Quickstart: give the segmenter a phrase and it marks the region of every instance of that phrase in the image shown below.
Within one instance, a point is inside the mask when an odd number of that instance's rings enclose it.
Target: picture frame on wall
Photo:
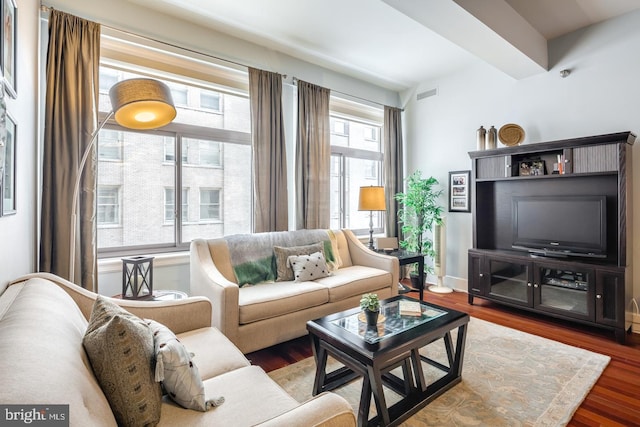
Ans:
[[[470,170],[464,171],[453,171],[449,172],[449,212],[470,212]]]
[[[16,146],[17,126],[15,121],[11,115],[7,113],[6,118],[6,137],[4,143],[4,162],[2,174],[2,215],[8,215],[15,214],[17,209],[16,200]]]
[[[0,59],[5,89],[6,93],[13,98],[17,97],[16,67],[17,25],[17,6],[15,0],[1,0],[1,5],[0,12],[2,16],[2,40],[0,54]]]

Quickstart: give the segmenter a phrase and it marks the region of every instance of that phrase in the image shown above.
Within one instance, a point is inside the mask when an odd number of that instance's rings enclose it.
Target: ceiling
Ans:
[[[640,1],[636,0],[267,0],[129,0],[135,3],[170,14],[321,66],[397,91],[414,87],[422,82],[434,79],[481,59],[517,79],[544,72],[548,69],[547,41],[580,28],[640,9]],[[273,70],[284,73],[288,70]]]

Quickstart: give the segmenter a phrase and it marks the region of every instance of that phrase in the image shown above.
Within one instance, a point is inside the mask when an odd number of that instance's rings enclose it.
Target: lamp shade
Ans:
[[[366,186],[364,187],[360,187],[359,200],[359,205],[358,210],[363,211],[386,211],[386,205],[384,187],[380,186]]]
[[[171,92],[167,85],[157,80],[144,78],[135,78],[118,82],[110,89],[109,94],[116,122],[125,127],[133,129],[154,129],[168,124],[175,118],[177,113],[173,103]]]

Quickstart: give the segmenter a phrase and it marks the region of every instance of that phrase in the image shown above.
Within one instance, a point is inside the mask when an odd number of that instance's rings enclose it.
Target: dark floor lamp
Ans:
[[[367,186],[363,187],[360,187],[359,200],[359,204],[358,211],[370,211],[369,220],[369,233],[370,235],[369,240],[369,249],[374,250],[373,239],[373,211],[386,211],[386,205],[384,187],[380,186]]]
[[[118,82],[110,89],[109,94],[111,102],[112,110],[98,126],[92,135],[90,141],[85,150],[79,166],[76,178],[72,200],[72,210],[70,238],[69,280],[75,283],[75,262],[76,230],[78,226],[77,216],[79,208],[78,201],[81,179],[86,162],[100,132],[108,120],[113,116],[116,122],[122,126],[130,129],[145,130],[159,128],[173,121],[177,113],[173,103],[171,92],[167,85],[157,80],[145,78],[135,78]]]

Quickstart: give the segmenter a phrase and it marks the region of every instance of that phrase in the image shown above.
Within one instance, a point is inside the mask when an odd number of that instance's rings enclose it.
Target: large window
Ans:
[[[252,216],[251,191],[251,175],[246,165],[251,165],[249,100],[247,94],[235,89],[223,94],[219,85],[207,90],[208,82],[186,83],[194,80],[165,72],[155,72],[136,64],[112,64],[104,58],[100,71],[100,117],[105,117],[111,109],[108,93],[110,87],[118,81],[140,76],[156,78],[166,82],[170,87],[178,113],[174,121],[160,130],[138,131],[123,128],[111,120],[101,131],[98,138],[98,247],[101,257],[144,248],[145,252],[166,251],[174,249],[186,249],[193,238],[215,238],[230,234],[250,232]]]
[[[359,192],[360,186],[382,185],[382,164],[383,156],[380,135],[381,123],[377,123],[369,118],[365,120],[353,116],[342,115],[332,109],[332,114],[330,119],[331,135],[331,149],[332,153],[330,182],[331,194],[330,203],[331,215],[330,224],[331,228],[348,228],[353,230],[358,234],[367,234],[369,229],[369,212],[358,211]],[[373,212],[374,231],[383,232],[384,212]]]

